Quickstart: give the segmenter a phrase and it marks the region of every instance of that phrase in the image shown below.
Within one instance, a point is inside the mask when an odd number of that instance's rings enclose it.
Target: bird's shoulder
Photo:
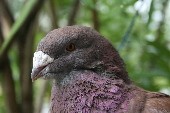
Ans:
[[[129,102],[129,108],[128,113],[170,113],[170,96],[162,93],[154,92],[147,91],[139,87],[135,86],[131,86],[131,94],[132,94],[131,98]]]
[[[147,92],[146,95],[146,99],[147,97],[145,104],[143,113],[170,113],[170,96],[162,93],[152,92]]]

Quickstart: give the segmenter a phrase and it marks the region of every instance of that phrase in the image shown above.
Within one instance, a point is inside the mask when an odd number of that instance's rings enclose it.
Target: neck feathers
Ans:
[[[81,111],[88,112],[105,112],[109,111],[116,112],[117,108],[121,108],[122,107],[122,110],[126,110],[121,106],[125,103],[128,97],[128,89],[123,81],[123,80],[110,79],[105,76],[100,76],[94,73],[90,72],[86,72],[86,74],[78,73],[75,74],[78,76],[74,76],[74,78],[70,80],[67,84],[59,85],[56,83],[53,84],[52,94],[51,101],[51,113],[66,112],[83,112]]]

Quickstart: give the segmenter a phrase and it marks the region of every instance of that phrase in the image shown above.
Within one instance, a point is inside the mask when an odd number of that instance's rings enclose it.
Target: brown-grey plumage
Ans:
[[[51,105],[50,112],[53,113],[80,113],[78,112],[87,113],[170,113],[170,96],[160,93],[146,91],[134,85],[130,80],[126,71],[123,61],[120,57],[118,53],[114,48],[108,41],[92,28],[80,26],[68,26],[62,28],[56,29],[48,33],[45,38],[42,39],[37,48],[37,50],[34,55],[34,63],[32,73],[32,77],[33,81],[40,77],[47,79],[54,79],[52,90],[51,99]]]

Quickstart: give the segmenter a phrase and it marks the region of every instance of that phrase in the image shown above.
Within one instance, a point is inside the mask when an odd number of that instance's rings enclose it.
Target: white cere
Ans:
[[[48,55],[42,52],[42,51],[38,51],[34,53],[33,62],[33,68],[37,68],[47,65],[55,60],[53,59],[55,58],[52,58]]]

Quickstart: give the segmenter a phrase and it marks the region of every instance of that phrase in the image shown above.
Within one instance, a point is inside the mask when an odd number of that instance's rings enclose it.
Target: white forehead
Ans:
[[[41,51],[38,51],[34,53],[33,62],[33,68],[38,68],[46,65],[54,61],[54,58],[52,58],[47,54],[46,54]]]

